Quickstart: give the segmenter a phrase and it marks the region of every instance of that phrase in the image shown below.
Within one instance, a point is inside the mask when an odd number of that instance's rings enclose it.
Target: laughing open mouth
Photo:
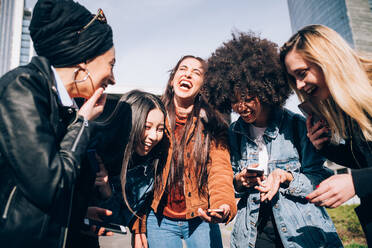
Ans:
[[[192,88],[193,86],[191,82],[189,81],[183,80],[179,82],[179,83],[180,88],[186,89],[188,90]]]
[[[150,149],[152,147],[152,143],[146,142],[142,142],[143,145],[145,149]]]
[[[308,88],[303,90],[307,93],[305,94],[312,95],[317,89],[317,87],[315,86],[311,86]]]
[[[250,112],[243,112],[239,113],[241,117],[242,116],[244,118],[251,118],[253,113],[254,112],[248,111]]]

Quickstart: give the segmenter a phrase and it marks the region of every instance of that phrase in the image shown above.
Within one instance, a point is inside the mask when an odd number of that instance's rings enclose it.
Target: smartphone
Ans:
[[[305,101],[298,105],[298,107],[307,119],[309,115],[312,115],[312,121],[311,119],[312,125],[315,125],[317,122],[322,120],[325,121],[325,119],[313,106],[309,101]],[[331,132],[327,132],[329,133],[324,133],[318,137],[321,137],[319,138],[326,137],[331,137]]]
[[[318,110],[316,110],[312,104],[308,101],[305,101],[298,105],[298,107],[305,117],[306,117],[307,119],[310,114],[312,117],[312,121],[313,125],[319,121],[321,120],[325,120],[325,118],[320,114]]]
[[[207,213],[215,212],[221,214],[225,213],[224,212],[224,210],[222,209],[207,209]]]
[[[127,230],[126,230],[125,226],[114,223],[102,222],[97,221],[86,218],[84,220],[84,224],[88,225],[89,226],[95,225],[101,227],[105,228],[106,231],[109,231],[120,234],[127,234]]]
[[[264,174],[264,170],[260,168],[248,167],[246,169],[248,174],[249,173],[257,173],[257,176],[262,176]]]
[[[95,173],[97,173],[101,170],[100,169],[96,156],[96,150],[94,149],[88,149],[87,151],[87,155],[89,163],[92,167]]]

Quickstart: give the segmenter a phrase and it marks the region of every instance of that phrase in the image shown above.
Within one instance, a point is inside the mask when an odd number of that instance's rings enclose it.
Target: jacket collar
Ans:
[[[277,136],[279,132],[283,117],[283,109],[278,107],[274,107],[270,115],[269,124],[264,133],[264,135],[268,137],[270,139],[275,139]],[[246,136],[249,138],[251,137],[250,132],[249,125],[251,124],[246,123],[240,116],[232,128],[233,132],[241,134]]]
[[[75,108],[77,107],[75,102],[70,98],[72,102],[72,106],[67,106],[61,101],[61,97],[57,89],[57,85],[56,78],[51,65],[48,60],[44,57],[40,56],[36,56],[34,57],[33,57],[30,63],[36,67],[48,80],[47,80],[53,94],[57,97],[57,101],[60,106],[68,108]]]
[[[47,78],[52,79],[50,82],[52,87],[53,86],[56,87],[56,84],[54,74],[51,68],[51,66],[48,60],[44,57],[38,56],[34,56],[36,57],[33,57],[30,63],[34,65],[38,70],[44,74]]]
[[[77,106],[74,100],[69,95],[65,86],[54,67],[52,66],[51,68],[53,72],[56,85],[58,93],[59,99],[64,107],[72,107],[77,108]]]

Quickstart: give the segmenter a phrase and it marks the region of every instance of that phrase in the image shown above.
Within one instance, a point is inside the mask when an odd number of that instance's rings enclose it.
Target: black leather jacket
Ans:
[[[0,226],[0,247],[62,247],[67,229],[71,207],[72,195],[76,179],[79,174],[81,156],[85,151],[89,140],[90,132],[87,122],[77,116],[76,111],[62,106],[58,97],[53,73],[47,59],[40,57],[34,57],[28,65],[19,67],[5,74],[0,80],[0,211],[1,215]]]

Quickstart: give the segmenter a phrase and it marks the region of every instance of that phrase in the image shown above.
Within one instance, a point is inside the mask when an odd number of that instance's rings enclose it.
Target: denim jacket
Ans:
[[[269,173],[278,168],[291,172],[294,179],[286,186],[281,185],[277,193],[270,202],[278,231],[284,247],[343,247],[332,221],[324,208],[315,206],[307,201],[305,197],[323,180],[332,175],[332,171],[323,166],[324,160],[316,151],[306,136],[306,128],[304,118],[285,109],[278,108],[274,110],[263,138],[266,144],[269,157],[268,166]],[[240,192],[236,192],[236,196],[241,198],[238,204],[238,212],[231,238],[231,247],[255,247],[260,204],[260,196],[258,191],[253,188],[247,188]],[[250,138],[249,125],[240,118],[230,125],[229,135],[231,151],[231,158],[234,174],[238,173],[250,164],[258,164],[258,145]]]
[[[126,187],[125,185],[127,199],[130,206],[133,211],[138,214],[146,208],[150,206],[151,200],[153,194],[154,178],[154,163],[155,157],[149,156],[149,157],[140,162],[133,165],[128,169],[126,177]],[[131,227],[136,219],[135,213],[131,212],[124,201],[122,193],[121,181],[119,176],[114,176],[110,178],[110,183],[112,187],[113,193],[111,197],[105,201],[99,203],[99,206],[105,208],[112,210],[113,214],[104,220],[107,221],[116,223]]]

